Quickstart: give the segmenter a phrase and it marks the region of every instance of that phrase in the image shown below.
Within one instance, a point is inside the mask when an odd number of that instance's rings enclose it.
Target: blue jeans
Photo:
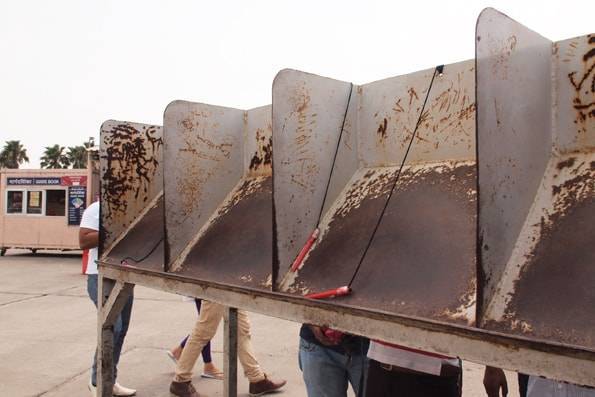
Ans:
[[[363,383],[364,371],[366,367],[367,357],[361,352],[354,352],[351,354],[341,354],[333,350],[317,344],[312,343],[300,338],[299,359],[299,366],[303,373],[303,378],[306,385],[307,393],[309,397],[346,397],[349,382],[351,384],[354,391],[357,396],[361,396],[360,389]]]
[[[114,345],[113,352],[114,374],[114,380],[117,376],[117,368],[123,344],[129,325],[133,303],[133,296],[131,295],[117,319],[114,328]],[[98,302],[98,274],[92,274],[87,276],[87,291],[91,299],[97,308]],[[93,385],[97,386],[97,352],[96,352],[93,360],[91,380]]]

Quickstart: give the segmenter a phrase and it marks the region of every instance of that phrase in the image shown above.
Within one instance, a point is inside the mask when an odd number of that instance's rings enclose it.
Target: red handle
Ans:
[[[310,250],[313,244],[316,240],[319,234],[319,230],[317,227],[312,233],[307,241],[292,264],[291,269],[290,267],[291,272],[296,272],[301,265],[306,255]]]
[[[321,299],[332,298],[340,296],[344,296],[351,293],[351,288],[347,286],[343,286],[341,287],[316,293],[309,294],[305,295],[306,298],[315,299]]]

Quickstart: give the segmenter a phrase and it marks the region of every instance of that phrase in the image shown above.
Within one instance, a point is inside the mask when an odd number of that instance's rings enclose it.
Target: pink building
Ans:
[[[78,228],[82,213],[88,204],[95,200],[97,193],[97,171],[90,167],[86,169],[40,169],[36,170],[0,169],[0,252],[3,256],[7,249],[14,248],[30,249],[34,252],[40,249],[70,250],[79,249],[78,240]]]

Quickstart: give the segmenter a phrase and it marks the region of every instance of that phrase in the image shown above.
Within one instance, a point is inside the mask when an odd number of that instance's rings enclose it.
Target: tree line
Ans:
[[[89,137],[89,139],[81,145],[68,147],[57,145],[46,146],[41,160],[40,167],[47,169],[86,168],[87,164],[87,150],[95,145],[95,141],[93,137]],[[10,140],[5,142],[4,146],[0,152],[0,168],[5,168],[18,169],[21,164],[29,162],[26,149],[19,140]]]

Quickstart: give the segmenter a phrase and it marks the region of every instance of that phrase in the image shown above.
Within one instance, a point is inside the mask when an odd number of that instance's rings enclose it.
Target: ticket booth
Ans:
[[[83,211],[93,199],[93,177],[92,166],[87,169],[50,169],[30,170],[8,169],[0,170],[0,252],[3,256],[7,249],[17,248],[30,250],[34,253],[38,250],[79,250],[78,237],[78,229]]]

